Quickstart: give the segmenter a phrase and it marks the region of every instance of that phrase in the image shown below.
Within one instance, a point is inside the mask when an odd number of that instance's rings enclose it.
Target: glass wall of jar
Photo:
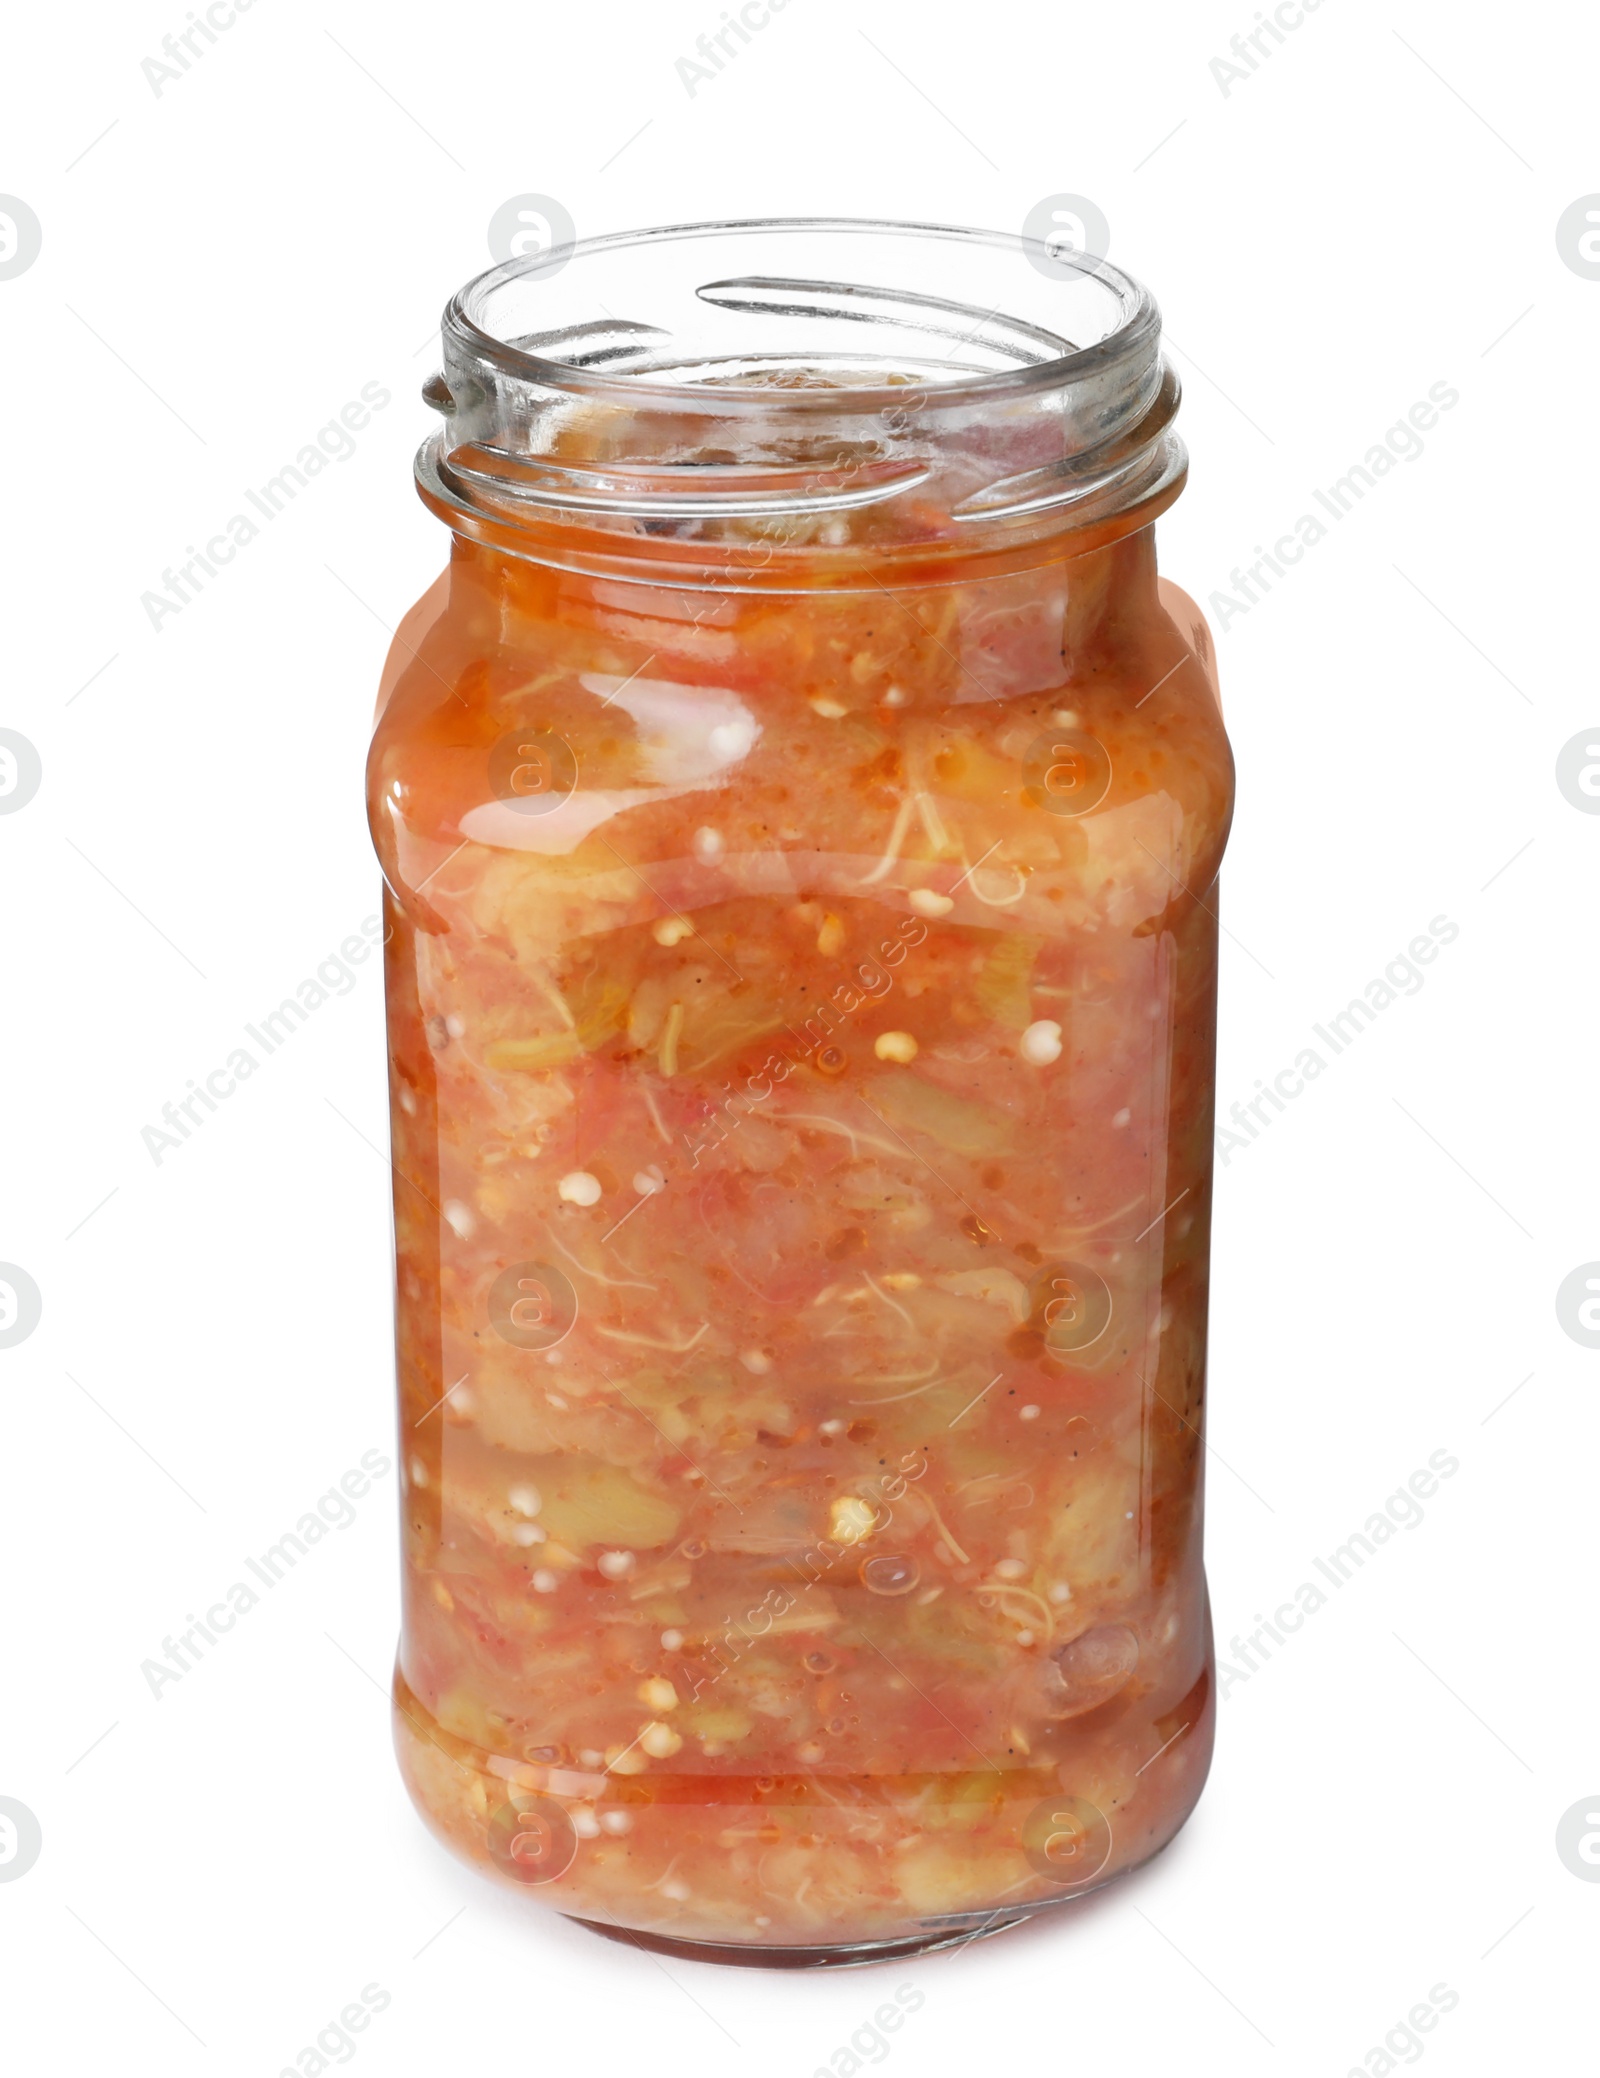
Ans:
[[[1208,1764],[1214,1711],[1200,1513],[1219,867],[1233,790],[1206,629],[1194,604],[1157,575],[1153,527],[1185,476],[1153,301],[1117,269],[1010,237],[919,226],[787,222],[698,226],[589,241],[494,269],[451,302],[419,489],[453,531],[449,569],[403,624],[389,659],[370,769],[371,822],[386,879],[406,1611],[395,1692],[401,1766],[424,1817],[459,1853],[568,1915],[695,1954],[805,1963],[934,1945],[1070,1900],[1157,1852],[1192,1809]]]

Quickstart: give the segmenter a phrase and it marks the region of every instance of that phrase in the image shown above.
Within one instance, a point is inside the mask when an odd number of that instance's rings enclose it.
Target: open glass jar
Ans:
[[[1193,1808],[1214,1722],[1200,1512],[1219,867],[1233,784],[1203,619],[1156,571],[1153,526],[1185,472],[1153,301],[1114,267],[1007,237],[923,226],[799,221],[695,226],[586,241],[493,269],[450,303],[419,487],[454,535],[448,572],[405,621],[389,658],[370,766],[370,820],[386,878],[406,1602],[395,1719],[405,1777],[427,1821],[463,1855],[596,1928],[699,1955],[768,1962],[852,1960],[960,1940],[1076,1896],[1156,1853]]]

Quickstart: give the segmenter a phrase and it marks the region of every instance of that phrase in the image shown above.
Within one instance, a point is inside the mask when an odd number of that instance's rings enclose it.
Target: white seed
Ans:
[[[681,1749],[683,1738],[664,1722],[654,1721],[644,1727],[638,1739],[639,1748],[651,1757],[658,1759],[668,1758]]]
[[[725,848],[725,843],[721,833],[711,826],[703,826],[696,830],[692,839],[692,849],[697,860],[703,864],[709,864],[721,856]]]
[[[592,1839],[598,1837],[600,1829],[599,1822],[592,1807],[584,1804],[578,1804],[571,1807],[569,1814],[576,1836],[585,1839]]]
[[[1131,1117],[1131,1109],[1124,1107],[1114,1114],[1111,1120],[1111,1126],[1118,1129],[1124,1128],[1129,1124]]]
[[[414,1488],[421,1489],[426,1488],[428,1481],[427,1468],[419,1458],[412,1458],[409,1469],[410,1483]]]
[[[1071,1586],[1064,1582],[1056,1582],[1051,1585],[1048,1591],[1048,1598],[1051,1603],[1059,1605],[1069,1602],[1072,1598]]]
[[[911,891],[908,897],[909,906],[924,917],[941,917],[948,914],[955,906],[954,899],[950,896],[929,888],[918,888]]]
[[[684,1642],[684,1634],[680,1629],[670,1628],[663,1631],[660,1638],[660,1643],[663,1650],[674,1653],[680,1650]]]
[[[879,1034],[874,1043],[875,1056],[881,1060],[905,1064],[915,1059],[919,1050],[917,1039],[908,1032],[895,1030]]]
[[[679,1878],[671,1878],[662,1882],[658,1887],[662,1896],[674,1902],[687,1902],[692,1895],[689,1886]]]
[[[741,1353],[740,1361],[749,1372],[756,1375],[765,1375],[773,1369],[773,1358],[765,1350],[751,1349]]]
[[[554,1571],[548,1568],[539,1568],[531,1575],[531,1584],[538,1593],[553,1593],[560,1586],[560,1576]]]
[[[834,1418],[819,1423],[819,1433],[829,1437],[837,1437],[845,1432],[846,1424],[842,1419]]]
[[[458,1237],[462,1239],[470,1239],[475,1231],[477,1223],[476,1216],[469,1206],[457,1199],[445,1200],[442,1210],[444,1218]]]
[[[845,930],[842,921],[836,914],[829,912],[825,916],[819,929],[816,944],[818,953],[824,957],[833,958],[842,948],[845,941]]]
[[[808,704],[821,718],[833,719],[841,718],[849,712],[848,707],[828,696],[819,694],[811,697]]]
[[[1030,1025],[1023,1033],[1019,1045],[1019,1050],[1024,1060],[1035,1066],[1049,1065],[1060,1057],[1062,1050],[1062,1028],[1055,1020],[1039,1020]]]
[[[684,918],[674,916],[659,920],[653,927],[652,934],[658,944],[669,948],[694,935],[694,925]]]
[[[1041,1410],[1037,1404],[1029,1404],[1022,1407],[1019,1411],[1019,1418],[1025,1421],[1032,1421],[1039,1417]]]
[[[996,1563],[994,1570],[996,1578],[1005,1581],[1014,1581],[1025,1577],[1028,1568],[1022,1561],[1008,1557]]]
[[[548,1540],[548,1533],[540,1524],[525,1522],[513,1526],[510,1533],[511,1541],[520,1547],[528,1548]]]
[[[1035,1635],[1032,1630],[1025,1629],[1016,1633],[1016,1643],[1021,1647],[1031,1647],[1035,1642]]]
[[[448,1014],[445,1019],[446,1029],[451,1038],[458,1040],[464,1036],[466,1031],[466,1025],[460,1017],[454,1014]]]
[[[640,1700],[649,1708],[658,1713],[664,1713],[677,1707],[679,1699],[676,1689],[671,1681],[661,1676],[650,1676],[641,1683],[637,1691]]]
[[[564,1201],[586,1207],[594,1205],[601,1196],[601,1185],[593,1175],[585,1171],[573,1171],[564,1176],[558,1184],[558,1196]]]
[[[523,1482],[510,1488],[508,1494],[509,1504],[521,1515],[531,1518],[539,1514],[542,1504],[542,1498],[538,1489],[530,1483]]]
[[[871,1504],[858,1496],[848,1495],[836,1499],[832,1505],[830,1534],[834,1541],[849,1546],[871,1533],[876,1523],[876,1513]]]
[[[645,1197],[659,1193],[665,1186],[665,1179],[662,1170],[656,1165],[652,1165],[635,1173],[631,1183],[638,1196]]]
[[[886,690],[883,696],[884,704],[893,707],[901,707],[909,703],[910,697],[909,692],[897,685],[891,684]]]
[[[624,1810],[611,1810],[600,1813],[599,1824],[604,1832],[613,1835],[624,1835],[632,1829],[633,1821],[631,1814]]]
[[[1056,709],[1052,715],[1052,720],[1056,726],[1069,729],[1079,726],[1079,716],[1076,711],[1068,709]]]
[[[579,1752],[578,1759],[585,1768],[594,1769],[603,1765],[605,1758],[604,1753],[599,1750],[591,1749],[584,1749]]]
[[[614,1550],[601,1553],[597,1561],[598,1569],[604,1577],[615,1580],[626,1578],[633,1572],[635,1564],[635,1553],[627,1550]]]

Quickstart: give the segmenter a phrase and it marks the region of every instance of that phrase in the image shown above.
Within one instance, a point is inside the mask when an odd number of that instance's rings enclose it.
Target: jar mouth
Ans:
[[[772,274],[726,276],[695,284],[696,300],[728,312],[863,324],[893,323],[910,338],[943,337],[974,352],[1014,358],[987,370],[929,368],[926,354],[893,356],[924,363],[893,381],[831,381],[785,390],[785,404],[796,411],[840,409],[841,395],[868,410],[902,399],[909,382],[938,388],[942,401],[980,404],[1072,382],[1108,365],[1139,362],[1159,340],[1160,314],[1147,288],[1107,261],[1014,234],[930,223],[850,218],[723,219],[623,232],[574,241],[498,265],[469,282],[446,306],[443,322],[447,358],[453,341],[507,376],[580,395],[626,394],[629,400],[679,404],[686,384],[712,380],[730,409],[771,409],[771,383],[708,376],[686,361],[669,380],[652,381],[653,335],[672,337],[668,329],[631,319],[583,320],[541,308],[569,267],[568,295],[591,263],[695,241],[861,240],[946,243],[971,260],[984,252],[1027,265],[1010,266],[1012,296],[988,307],[918,289]],[[1013,316],[1004,303],[1024,301],[1024,294],[1041,316]],[[1066,325],[1096,333],[1085,342],[1066,334]],[[990,268],[986,279],[998,285],[1002,269]]]
[[[775,584],[850,581],[839,560],[870,553],[884,567],[1008,547],[1165,503],[1180,489],[1186,459],[1173,429],[1179,385],[1160,355],[1160,313],[1146,288],[1109,262],[1013,233],[863,219],[777,218],[656,227],[570,242],[503,263],[466,284],[443,314],[443,369],[423,390],[446,423],[417,457],[423,499],[460,534],[536,559],[584,569],[644,557],[658,581]]]

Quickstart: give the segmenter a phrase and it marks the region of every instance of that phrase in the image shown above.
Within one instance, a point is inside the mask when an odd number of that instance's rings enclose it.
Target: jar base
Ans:
[[[1210,1756],[1214,1709],[1208,1672],[1194,1685],[1179,1736],[1166,1739],[1159,1799],[1139,1824],[1129,1813],[1121,1830],[1122,1862],[1061,1885],[1032,1858],[1034,1877],[1016,1877],[1015,1861],[981,1845],[962,1882],[958,1847],[938,1867],[944,1912],[927,1893],[877,1900],[840,1892],[830,1929],[820,1913],[785,1915],[782,1889],[752,1881],[719,1893],[705,1886],[696,1931],[676,1931],[685,1915],[628,1878],[630,1866],[655,1872],[685,1853],[704,1852],[730,1822],[729,1805],[715,1791],[742,1788],[739,1778],[690,1778],[678,1785],[698,1798],[641,1799],[638,1784],[556,1770],[489,1751],[447,1731],[396,1669],[394,1731],[401,1770],[420,1815],[441,1841],[470,1865],[597,1934],[664,1957],[753,1968],[810,1969],[861,1966],[958,1948],[1036,1918],[1056,1918],[1144,1866],[1171,1842],[1198,1801]],[[612,1849],[598,1869],[609,1881],[574,1880],[568,1870],[580,1847],[575,1823],[566,1828],[569,1857],[547,1871],[508,1857],[496,1823],[509,1815],[513,1783],[523,1785],[518,1811],[576,1792],[591,1815],[582,1838]],[[1027,1856],[1025,1825],[1038,1808],[1036,1783],[1022,1796],[1003,1797],[995,1829],[1018,1855]],[[811,1840],[818,1871],[830,1874],[829,1851],[852,1843],[830,1833]],[[802,1808],[810,1832],[829,1816],[814,1798],[802,1807],[776,1802],[779,1812]],[[845,1819],[875,1800],[865,1794],[831,1807]],[[854,1785],[882,1804],[881,1782],[863,1777]],[[626,1833],[631,1841],[635,1861],[611,1844]],[[748,1825],[748,1794],[731,1810]]]
[[[572,1923],[620,1943],[680,1960],[771,1969],[819,1969],[870,1965],[959,1947],[1022,1924],[1036,1915],[1029,1911],[1018,1911],[980,1923],[975,1927],[939,1927],[902,1939],[812,1946],[769,1946],[681,1940],[567,1914]]]

